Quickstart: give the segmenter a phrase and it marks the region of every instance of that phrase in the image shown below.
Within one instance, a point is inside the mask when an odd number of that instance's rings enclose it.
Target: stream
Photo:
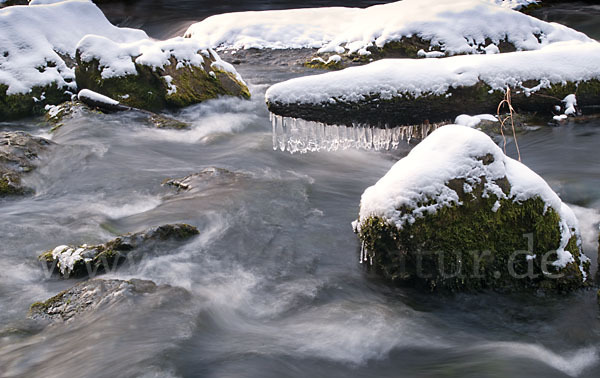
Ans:
[[[0,123],[0,131],[21,130],[56,141],[39,168],[25,177],[25,183],[36,190],[35,196],[0,199],[0,329],[24,327],[24,335],[16,339],[0,337],[0,376],[5,377],[329,377],[598,377],[600,373],[600,321],[595,289],[584,290],[565,296],[554,297],[490,292],[439,296],[387,284],[358,263],[360,246],[350,224],[357,217],[360,196],[416,144],[400,140],[395,150],[344,149],[293,154],[276,148],[272,122],[264,102],[264,93],[271,84],[317,71],[294,66],[242,63],[235,66],[251,88],[252,99],[222,98],[191,106],[169,115],[192,124],[191,130],[153,129],[132,115],[81,113],[54,132],[40,118]],[[140,231],[152,226],[180,222],[197,226],[201,234],[188,243],[143,259],[140,263],[106,274],[104,278],[139,278],[186,289],[188,296],[141,301],[125,309],[83,315],[79,321],[31,331],[24,322],[30,304],[53,296],[77,282],[49,276],[36,259],[41,252],[63,244],[102,243],[122,233]],[[579,217],[585,250],[596,273],[600,210],[600,119],[557,127],[544,126],[517,136],[523,162],[544,178]],[[182,34],[190,23],[221,12],[340,5],[341,1],[250,1],[218,2],[182,0],[146,1],[124,5],[111,3],[102,6],[110,20],[122,26],[139,27],[158,39]],[[598,6],[569,3],[543,10],[545,19],[563,22],[599,38]],[[178,178],[213,167],[227,169],[233,175],[207,178],[200,189],[178,194],[160,183],[167,178]],[[369,6],[377,1],[357,1],[352,5]],[[507,154],[517,156],[512,142]]]

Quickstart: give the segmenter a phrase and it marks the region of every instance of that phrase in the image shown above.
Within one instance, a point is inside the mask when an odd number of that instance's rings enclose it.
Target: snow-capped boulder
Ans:
[[[38,161],[39,155],[47,150],[49,146],[53,144],[52,142],[43,138],[30,135],[24,132],[4,132],[0,133],[0,196],[13,195],[21,195],[33,192],[30,188],[25,187],[22,183],[22,175],[36,168]]]
[[[309,49],[318,50],[318,56],[327,62],[332,56],[341,56],[344,60],[323,67],[335,67],[385,58],[416,57],[428,58],[461,54],[485,54],[523,50],[535,50],[554,42],[575,40],[590,41],[586,35],[561,25],[542,21],[511,9],[524,5],[533,1],[519,0],[502,1],[498,0],[404,0],[387,4],[377,5],[366,8],[332,7],[228,13],[212,16],[190,26],[185,36],[199,41],[207,46],[224,49]],[[315,65],[315,61],[308,57],[308,65]]]
[[[552,44],[535,51],[526,51],[492,55],[474,55],[422,60],[410,59],[386,59],[361,66],[323,74],[297,78],[273,85],[266,91],[266,100],[270,111],[277,115],[335,124],[368,123],[372,124],[405,125],[452,120],[459,114],[495,113],[507,87],[511,88],[513,107],[518,111],[536,111],[550,116],[560,101],[570,94],[577,93],[577,104],[584,111],[588,108],[594,111],[600,103],[600,70],[597,63],[600,59],[600,42],[565,42]]]
[[[354,226],[362,242],[361,263],[372,265],[386,277],[398,282],[454,290],[485,288],[510,291],[537,289],[560,292],[572,290],[584,286],[589,275],[589,260],[582,252],[577,220],[570,208],[561,201],[544,180],[524,165],[504,155],[501,149],[484,133],[464,126],[448,125],[435,131],[392,167],[386,175],[364,192],[361,199],[359,217]]]
[[[77,47],[77,56],[76,82],[80,89],[89,89],[112,98],[125,105],[148,110],[157,110],[167,107],[183,107],[222,95],[250,97],[249,90],[241,77],[230,64],[223,61],[212,49],[206,48],[196,41],[179,37],[164,41],[142,40],[131,43],[117,43],[107,38],[89,35],[82,39]]]
[[[144,31],[116,27],[109,22],[100,10],[92,2],[84,0],[69,0],[46,5],[37,5],[8,7],[0,10],[0,119],[11,119],[41,113],[46,104],[57,104],[69,99],[76,88],[74,71],[75,49],[80,39],[87,34],[95,34],[104,36],[118,42],[128,42],[148,38]]]
[[[166,243],[173,241],[184,241],[198,234],[197,228],[186,224],[168,224],[137,233],[123,235],[103,244],[74,246],[62,245],[41,254],[38,258],[44,262],[54,271],[58,273],[64,278],[90,276],[112,270],[129,259],[140,259],[143,253],[150,251],[159,244],[164,248]]]

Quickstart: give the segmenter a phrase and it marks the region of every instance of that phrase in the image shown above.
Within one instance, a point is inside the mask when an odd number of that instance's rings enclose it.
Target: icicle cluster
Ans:
[[[270,116],[273,129],[273,150],[287,151],[291,153],[302,153],[322,151],[333,151],[347,149],[388,150],[398,148],[401,141],[410,142],[411,139],[424,139],[427,135],[440,126],[439,124],[430,124],[389,128],[374,127],[362,124],[353,124],[353,126],[328,125],[323,123],[294,118],[290,118],[271,114]]]

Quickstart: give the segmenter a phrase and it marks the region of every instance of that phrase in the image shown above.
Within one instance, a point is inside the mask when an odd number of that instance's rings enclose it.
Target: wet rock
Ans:
[[[161,288],[151,281],[136,279],[126,281],[113,279],[112,280],[92,279],[78,284],[71,288],[66,290],[43,302],[37,302],[31,305],[28,317],[35,320],[67,321],[83,313],[87,312],[96,311],[101,308],[105,308],[115,304],[129,297],[144,295],[154,293]]]
[[[149,40],[142,41],[138,44],[139,51],[129,45],[125,47],[97,36],[88,36],[81,41],[76,53],[76,57],[78,66],[75,71],[78,88],[88,89],[118,100],[121,104],[146,110],[155,111],[168,107],[178,108],[197,103],[223,95],[228,95],[249,98],[250,93],[246,85],[231,65],[224,63],[212,49],[201,49],[191,40],[176,39],[159,42],[153,42]],[[102,60],[105,48],[113,49],[112,53],[122,51],[124,62],[111,60]],[[166,60],[156,66],[155,55],[143,57],[144,48],[164,55]],[[131,65],[125,71],[120,65],[125,63]],[[187,51],[179,55],[175,51]]]
[[[132,233],[120,236],[104,244],[74,246],[62,245],[41,254],[38,258],[47,264],[50,269],[64,278],[91,276],[113,270],[120,265],[127,261],[135,261],[141,259],[143,254],[157,248],[168,248],[174,246],[168,242],[181,242],[199,234],[198,228],[185,224],[169,224],[152,228],[142,232]]]
[[[178,192],[191,191],[195,191],[210,185],[215,185],[219,186],[228,185],[236,185],[241,179],[249,177],[246,174],[232,171],[222,168],[210,167],[199,172],[177,179],[167,179],[162,182],[162,186],[167,186],[175,188]]]
[[[48,149],[52,142],[43,138],[30,135],[24,132],[4,132],[0,133],[0,196],[13,195],[21,195],[31,193],[32,190],[23,186],[21,181],[22,175],[32,170],[36,167],[40,154]]]
[[[488,288],[503,291],[543,290],[549,292],[568,292],[589,284],[590,260],[583,254],[575,216],[542,179],[523,165],[505,156],[497,145],[483,133],[466,127],[453,125],[436,130],[401,160],[375,185],[367,189],[361,199],[360,215],[355,227],[364,246],[360,261],[394,282],[422,287],[432,290],[438,289],[455,291]]]
[[[90,114],[94,112],[100,114],[105,110],[85,104],[80,100],[66,102],[55,106],[46,106],[45,121],[53,125],[51,131],[54,131],[65,125],[66,122],[83,114],[88,113]],[[159,114],[144,110],[128,107],[123,107],[122,110],[135,119],[152,127],[174,129],[188,129],[191,125],[186,123],[165,115]],[[113,110],[108,112],[113,112],[115,108]]]

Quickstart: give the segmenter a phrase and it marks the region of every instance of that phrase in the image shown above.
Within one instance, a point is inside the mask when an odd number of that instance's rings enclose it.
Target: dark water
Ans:
[[[344,151],[295,154],[273,151],[271,125],[263,99],[268,85],[301,74],[285,68],[243,64],[237,67],[251,87],[253,100],[219,99],[184,109],[174,116],[193,123],[191,131],[153,130],[129,115],[78,115],[50,137],[59,144],[48,153],[47,163],[26,178],[37,189],[34,197],[0,201],[0,329],[11,327],[33,333],[0,338],[0,376],[87,377],[492,377],[597,377],[600,373],[600,323],[595,291],[588,290],[557,298],[489,293],[440,296],[392,287],[365,272],[358,263],[359,245],[349,223],[356,218],[361,194],[411,148],[405,143],[395,152]],[[188,244],[144,259],[141,263],[106,276],[116,278],[143,278],[185,289],[190,296],[149,296],[97,313],[89,313],[68,324],[52,326],[40,332],[24,320],[30,303],[48,298],[74,283],[47,277],[36,261],[37,254],[56,245],[100,242],[115,237],[111,232],[128,232],[170,222],[187,222],[200,228],[201,235]],[[547,180],[566,202],[572,204],[581,224],[585,250],[596,264],[597,233],[600,220],[600,125],[598,121],[555,128],[546,127],[518,136],[524,162]],[[169,35],[177,22],[236,8],[235,3],[214,4],[206,2],[174,1],[170,2],[141,2],[131,20],[155,30],[154,35]],[[238,174],[233,181],[208,180],[200,190],[178,194],[160,185],[164,178],[185,176],[208,167],[223,167]],[[43,135],[49,128],[36,120],[0,125],[1,129],[20,129]],[[284,2],[244,2],[240,9],[262,9],[295,6]],[[156,9],[166,9],[164,20]],[[512,143],[508,154],[516,156]],[[195,4],[204,5],[194,14]],[[308,2],[301,5],[327,4]]]

